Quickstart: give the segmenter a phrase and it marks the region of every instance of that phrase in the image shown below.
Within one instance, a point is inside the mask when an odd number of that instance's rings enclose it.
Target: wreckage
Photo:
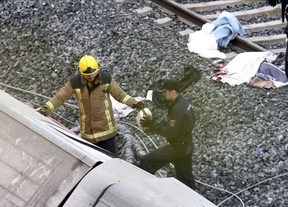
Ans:
[[[69,207],[90,206],[100,207],[107,206],[127,207],[131,206],[144,207],[148,206],[173,207],[177,206],[190,207],[215,207],[215,205],[174,178],[158,178],[100,148],[85,141],[52,118],[42,116],[36,110],[14,98],[0,89],[0,178],[0,206],[17,206],[21,207],[42,206],[50,207],[61,206]]]

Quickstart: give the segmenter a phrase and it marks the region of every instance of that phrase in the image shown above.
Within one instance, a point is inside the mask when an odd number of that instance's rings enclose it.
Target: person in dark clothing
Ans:
[[[286,34],[286,44],[285,61],[285,72],[287,79],[288,77],[288,40],[287,42],[288,36],[288,0],[268,0],[268,3],[269,5],[274,7],[275,6],[279,3],[281,3],[281,7],[282,21],[284,23],[286,18],[287,25],[284,27],[284,34]]]
[[[176,174],[175,178],[194,190],[195,188],[195,182],[192,170],[192,159],[193,147],[192,136],[191,134],[196,121],[195,115],[192,106],[187,99],[180,95],[180,84],[178,81],[170,79],[164,79],[161,85],[157,90],[162,93],[166,100],[170,102],[168,109],[167,120],[159,124],[155,119],[151,119],[147,116],[140,120],[140,124],[144,127],[148,127],[152,132],[165,137],[169,144],[148,153],[140,160],[140,168],[152,174],[153,174],[162,167],[170,163],[174,164]]]
[[[286,7],[288,4],[288,0],[268,0],[268,5],[273,6],[273,7],[280,3],[281,3],[281,8],[282,20],[283,24],[285,20],[285,15]],[[287,22],[287,19],[286,20]]]
[[[288,2],[287,2],[287,6],[286,4],[284,15],[285,14],[287,24],[286,25],[284,29],[284,34],[286,34],[286,44],[285,59],[285,72],[287,79],[288,77],[288,40],[287,42],[288,36]],[[288,0],[287,0],[285,1],[288,1]]]

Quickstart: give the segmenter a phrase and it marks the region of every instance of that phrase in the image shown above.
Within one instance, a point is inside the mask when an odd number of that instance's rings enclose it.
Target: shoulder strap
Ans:
[[[73,89],[81,89],[81,91],[84,87],[84,86],[81,81],[81,76],[82,75],[78,74],[73,77],[69,79],[69,80],[71,84]]]
[[[100,71],[101,78],[101,82],[104,84],[110,84],[112,79],[112,77],[110,73],[104,71]]]
[[[101,82],[105,85],[105,89],[101,92],[105,93],[108,93],[108,91],[112,78],[110,73],[102,71],[100,71],[101,78]]]

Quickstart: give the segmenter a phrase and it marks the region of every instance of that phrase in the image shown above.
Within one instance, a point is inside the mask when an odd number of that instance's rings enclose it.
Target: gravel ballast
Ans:
[[[0,54],[0,88],[20,100],[36,108],[40,107],[64,85],[68,78],[76,73],[79,59],[85,54],[90,54],[96,57],[102,70],[110,71],[124,90],[132,96],[146,97],[146,88],[160,78],[173,78],[181,80],[185,66],[191,65],[201,71],[201,78],[182,93],[193,104],[197,119],[193,134],[195,145],[195,152],[193,156],[193,168],[197,184],[197,192],[216,204],[223,206],[237,206],[264,207],[272,206],[283,207],[288,206],[288,159],[287,122],[288,118],[286,97],[287,87],[270,90],[252,88],[245,84],[234,86],[211,81],[211,73],[214,68],[210,61],[189,52],[187,46],[189,36],[182,36],[178,33],[189,27],[170,15],[174,21],[169,25],[159,25],[154,20],[168,16],[149,1],[128,1],[122,4],[112,0],[98,1],[41,0],[37,1],[27,0],[2,1],[0,3]],[[134,111],[127,117],[119,119],[119,155],[135,165],[146,152],[139,139],[143,140],[149,148],[154,148],[147,138],[151,137],[158,146],[165,144],[164,138],[150,134],[146,135],[130,125],[136,125],[135,118],[138,112]],[[54,112],[53,117],[71,128],[78,128],[78,114],[75,101],[73,97],[68,103]],[[147,101],[147,105],[155,116],[162,118],[166,111],[158,108],[152,103]],[[147,14],[139,14],[135,11],[146,6],[152,8],[154,12]],[[230,192],[235,193],[240,199],[230,197]],[[173,173],[168,169],[168,176]],[[222,203],[226,198],[230,199]]]

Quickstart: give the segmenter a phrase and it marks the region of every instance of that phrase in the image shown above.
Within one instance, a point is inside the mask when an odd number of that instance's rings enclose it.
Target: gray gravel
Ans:
[[[98,1],[64,1],[0,0],[0,54],[0,88],[33,107],[38,108],[47,101],[47,97],[52,97],[76,71],[78,61],[83,54],[91,54],[98,58],[101,70],[110,71],[124,90],[133,96],[145,96],[147,86],[161,78],[182,79],[184,65],[192,65],[202,71],[202,78],[195,84],[186,89],[183,93],[194,106],[198,121],[193,131],[195,144],[194,163],[194,173],[197,180],[197,191],[214,203],[223,206],[235,206],[264,207],[272,206],[283,207],[288,206],[288,170],[287,113],[287,87],[271,90],[262,90],[243,85],[233,87],[225,84],[212,82],[210,74],[213,69],[211,61],[190,53],[187,48],[188,37],[179,35],[179,31],[185,30],[188,26],[179,23],[174,16],[169,16],[175,20],[168,26],[158,25],[154,20],[167,16],[164,12],[159,13],[157,7],[148,1],[130,1],[126,3],[116,3],[112,0]],[[128,161],[136,164],[146,151],[139,139],[143,140],[149,149],[155,148],[148,138],[152,138],[157,146],[165,144],[164,138],[153,135],[146,135],[128,124],[135,124],[136,110],[130,116],[119,120],[119,155]],[[54,118],[60,121],[70,128],[77,128],[77,109],[65,104],[53,114]],[[154,115],[163,118],[164,111],[158,108],[150,102],[146,102]],[[135,10],[145,6],[153,7],[154,12],[147,15],[138,15]],[[229,192],[237,193],[242,200],[231,198]],[[167,166],[166,172],[169,177],[173,171]],[[4,86],[4,84],[21,89],[17,90]],[[75,99],[70,99],[68,103],[75,105]],[[227,192],[218,190],[224,188]],[[225,203],[220,203],[228,198]]]

